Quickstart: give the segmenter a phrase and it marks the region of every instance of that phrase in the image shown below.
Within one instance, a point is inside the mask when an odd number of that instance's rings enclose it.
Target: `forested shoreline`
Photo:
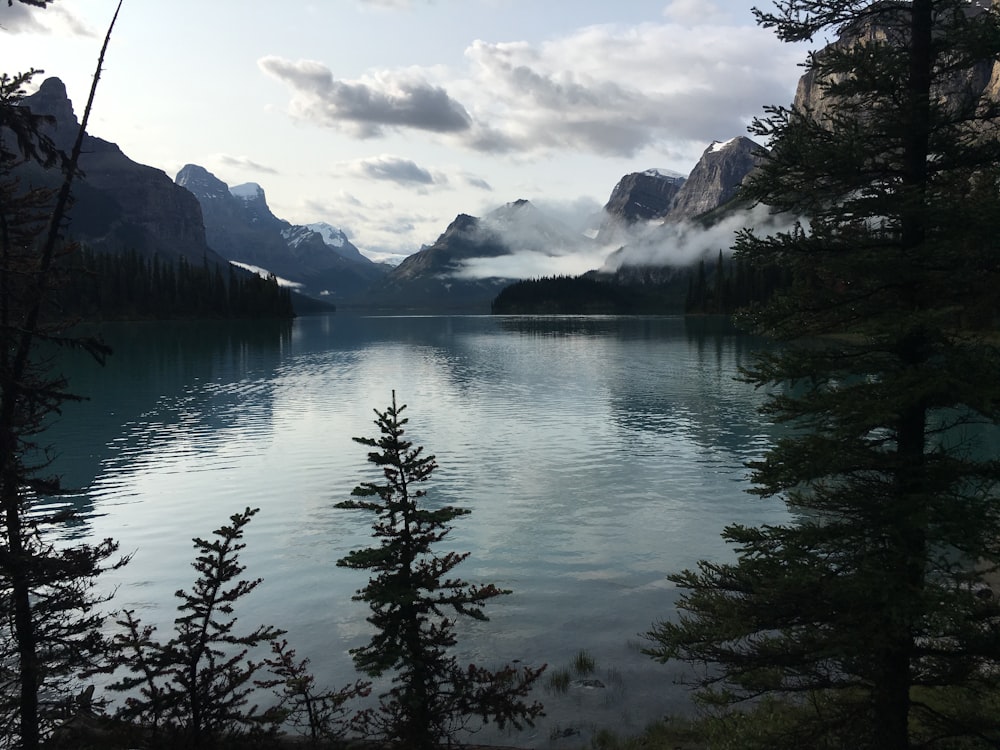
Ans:
[[[86,320],[122,320],[200,318],[289,318],[294,316],[291,291],[281,287],[273,276],[267,278],[229,266],[225,268],[207,263],[193,264],[182,256],[172,261],[155,256],[149,258],[134,251],[119,253],[95,253],[84,249],[69,256],[64,267],[66,279],[55,294],[61,314]]]

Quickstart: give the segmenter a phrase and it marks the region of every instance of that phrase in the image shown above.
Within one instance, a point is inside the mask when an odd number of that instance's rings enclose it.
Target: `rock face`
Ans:
[[[231,187],[201,166],[188,164],[176,175],[176,184],[190,193],[201,206],[209,244],[228,260],[265,270],[298,286],[304,294],[337,302],[353,298],[386,273],[386,269],[363,256],[341,231],[327,225],[314,225],[320,229],[292,224],[275,216],[268,206],[264,190],[254,182]]]
[[[955,108],[979,102],[1000,102],[1000,62],[991,56],[966,68],[955,70],[948,81],[936,92],[939,102],[950,101]],[[888,4],[880,13],[866,16],[864,20],[851,25],[844,29],[839,38],[831,44],[828,48],[846,48],[859,42],[891,42],[896,28],[907,24],[907,11]],[[794,102],[796,108],[810,111],[821,119],[829,112],[831,105],[829,98],[824,96],[822,88],[814,71],[809,71],[799,79]],[[996,0],[972,0],[965,11],[968,16],[975,17],[991,6],[998,9],[1000,3]]]
[[[684,184],[687,178],[682,175],[657,169],[651,169],[643,172],[632,173],[625,176],[618,182],[604,208],[607,213],[629,222],[655,219],[664,217],[669,211],[678,192]]]
[[[760,163],[763,148],[746,137],[737,137],[725,142],[715,142],[704,151],[701,158],[678,192],[670,209],[664,218],[668,223],[691,219],[721,206],[735,197],[740,186],[749,173]]]
[[[599,243],[608,244],[615,241],[620,234],[619,230],[641,221],[660,219],[667,215],[673,204],[675,197],[686,181],[683,175],[659,169],[650,169],[645,171],[627,174],[618,182],[604,208],[605,216],[596,238]]]
[[[191,194],[175,185],[163,171],[131,161],[115,144],[87,135],[84,142],[80,166],[84,176],[74,183],[74,204],[70,210],[69,235],[98,251],[120,252],[127,249],[171,259],[183,256],[199,264],[204,260],[225,263],[210,247],[206,240],[200,207]],[[56,124],[47,132],[58,147],[67,152],[72,148],[79,126],[64,85],[58,78],[48,78],[36,93],[24,99],[23,104],[37,114],[52,115]],[[35,183],[57,185],[62,178],[57,170],[44,170],[33,164],[24,166],[25,171]]]

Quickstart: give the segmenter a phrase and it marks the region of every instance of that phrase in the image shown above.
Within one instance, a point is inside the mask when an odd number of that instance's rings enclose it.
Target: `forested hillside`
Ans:
[[[216,264],[191,265],[183,256],[175,260],[161,260],[158,255],[150,258],[133,251],[120,254],[98,253],[84,250],[67,258],[68,278],[58,291],[61,312],[70,316],[89,319],[261,318],[294,316],[289,289],[280,287],[274,277],[266,278],[228,266],[227,270]]]

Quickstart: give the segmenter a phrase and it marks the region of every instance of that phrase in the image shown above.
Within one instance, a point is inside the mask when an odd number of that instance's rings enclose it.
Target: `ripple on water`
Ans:
[[[746,460],[761,455],[771,436],[754,412],[761,396],[733,379],[739,358],[730,338],[704,345],[675,322],[564,321],[556,327],[493,319],[343,319],[298,319],[289,340],[231,365],[191,358],[184,366],[198,377],[167,381],[157,369],[155,385],[138,386],[123,373],[119,382],[100,383],[116,407],[87,411],[86,428],[71,420],[63,433],[86,491],[76,498],[92,537],[115,537],[135,559],[101,585],[120,586],[115,606],[138,606],[149,623],[168,627],[175,615],[172,593],[191,584],[192,536],[207,536],[245,506],[262,508],[246,533],[246,576],[265,579],[240,612],[241,623],[269,622],[288,628],[290,641],[330,685],[353,680],[347,649],[364,641],[368,628],[364,606],[349,599],[366,578],[335,564],[347,551],[370,543],[370,520],[364,513],[334,508],[360,481],[378,478],[353,436],[374,436],[373,409],[385,407],[393,390],[408,407],[408,436],[439,460],[427,502],[467,506],[473,513],[456,520],[449,545],[472,554],[458,572],[471,581],[492,581],[515,592],[490,608],[491,622],[470,624],[463,654],[490,663],[513,659],[564,667],[582,647],[594,654],[600,668],[619,670],[628,699],[589,708],[590,718],[629,732],[684,699],[671,681],[676,675],[628,646],[657,619],[668,616],[677,595],[665,574],[728,554],[718,535],[726,523],[783,519],[783,511],[746,495]],[[544,695],[553,724],[579,719],[574,706]],[[546,746],[544,725],[534,746]]]

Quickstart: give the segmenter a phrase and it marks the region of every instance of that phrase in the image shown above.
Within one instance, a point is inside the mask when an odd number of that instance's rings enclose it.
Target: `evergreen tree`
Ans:
[[[350,715],[346,704],[350,699],[370,695],[371,682],[360,681],[337,690],[322,689],[316,685],[315,678],[308,670],[309,659],[298,660],[294,649],[289,648],[286,640],[272,642],[272,657],[264,661],[267,671],[273,676],[269,679],[255,680],[257,686],[274,690],[279,699],[278,705],[268,710],[282,723],[298,729],[303,736],[307,738],[311,747],[321,747],[323,743],[341,739],[350,725]]]
[[[404,438],[405,405],[397,407],[394,391],[391,405],[384,411],[375,410],[381,438],[353,438],[376,451],[369,452],[368,460],[383,470],[384,483],[364,482],[353,490],[354,499],[337,504],[339,508],[364,510],[375,514],[373,533],[379,545],[350,552],[337,565],[374,572],[373,578],[353,598],[368,603],[375,632],[368,645],[351,650],[357,669],[374,678],[393,671],[392,688],[380,696],[379,710],[362,713],[360,724],[386,738],[405,742],[408,749],[431,750],[444,740],[453,741],[457,732],[474,720],[521,727],[541,714],[541,704],[524,702],[526,695],[544,668],[518,670],[508,665],[495,672],[476,666],[461,667],[450,650],[456,643],[454,614],[485,621],[484,605],[492,598],[511,593],[492,584],[476,585],[451,577],[453,569],[470,555],[466,553],[435,553],[433,547],[446,539],[452,521],[471,512],[454,506],[432,508],[421,501],[427,493],[418,486],[428,480],[437,466],[434,458]]]
[[[994,442],[1000,415],[1000,355],[996,328],[1000,283],[1000,149],[997,100],[982,94],[984,81],[1000,50],[998,9],[956,0],[869,3],[852,0],[782,0],[771,13],[756,11],[759,22],[787,41],[807,40],[831,30],[841,33],[839,41],[808,57],[807,74],[823,92],[821,106],[773,107],[752,131],[772,140],[772,152],[747,188],[750,199],[804,217],[797,229],[763,238],[747,230],[738,237],[737,252],[762,269],[788,269],[793,280],[768,303],[743,316],[755,329],[786,342],[743,373],[749,382],[772,390],[765,411],[788,430],[753,468],[754,493],[786,502],[793,518],[783,526],[728,526],[723,535],[736,549],[735,563],[704,562],[670,578],[684,590],[678,619],[654,627],[652,655],[714,665],[699,682],[701,697],[726,705],[763,696],[785,698],[793,716],[762,746],[831,748],[996,747],[1000,744],[1000,604],[989,586],[1000,564],[1000,467]]]
[[[115,552],[116,544],[108,539],[93,545],[53,543],[52,533],[73,515],[48,499],[62,491],[57,477],[50,477],[51,453],[39,436],[64,403],[76,399],[42,350],[53,345],[84,348],[101,360],[108,352],[99,342],[69,338],[51,320],[52,290],[58,286],[63,260],[77,249],[60,236],[83,138],[111,29],[105,39],[75,146],[69,155],[60,154],[42,131],[46,121],[21,106],[26,86],[36,71],[10,76],[0,73],[0,746],[36,750],[52,726],[57,707],[66,703],[77,673],[103,657],[102,616],[97,608],[104,599],[94,593],[93,583]],[[57,191],[24,188],[11,172],[23,159],[63,167],[63,181]]]
[[[139,721],[158,736],[162,730],[169,745],[179,738],[186,747],[211,747],[221,738],[281,717],[274,715],[258,715],[254,707],[246,707],[262,663],[246,659],[250,649],[283,635],[283,630],[262,625],[245,634],[236,632],[235,604],[258,586],[262,579],[239,579],[246,567],[239,562],[244,529],[259,509],[247,509],[230,517],[231,523],[215,531],[216,540],[193,539],[197,554],[193,566],[199,574],[191,591],[177,590],[179,616],[175,620],[175,634],[164,644],[155,639],[155,628],[143,625],[132,610],[124,610],[118,623],[122,630],[114,637],[109,650],[108,672],[125,668],[130,673],[109,686],[113,690],[129,693],[118,716]]]

